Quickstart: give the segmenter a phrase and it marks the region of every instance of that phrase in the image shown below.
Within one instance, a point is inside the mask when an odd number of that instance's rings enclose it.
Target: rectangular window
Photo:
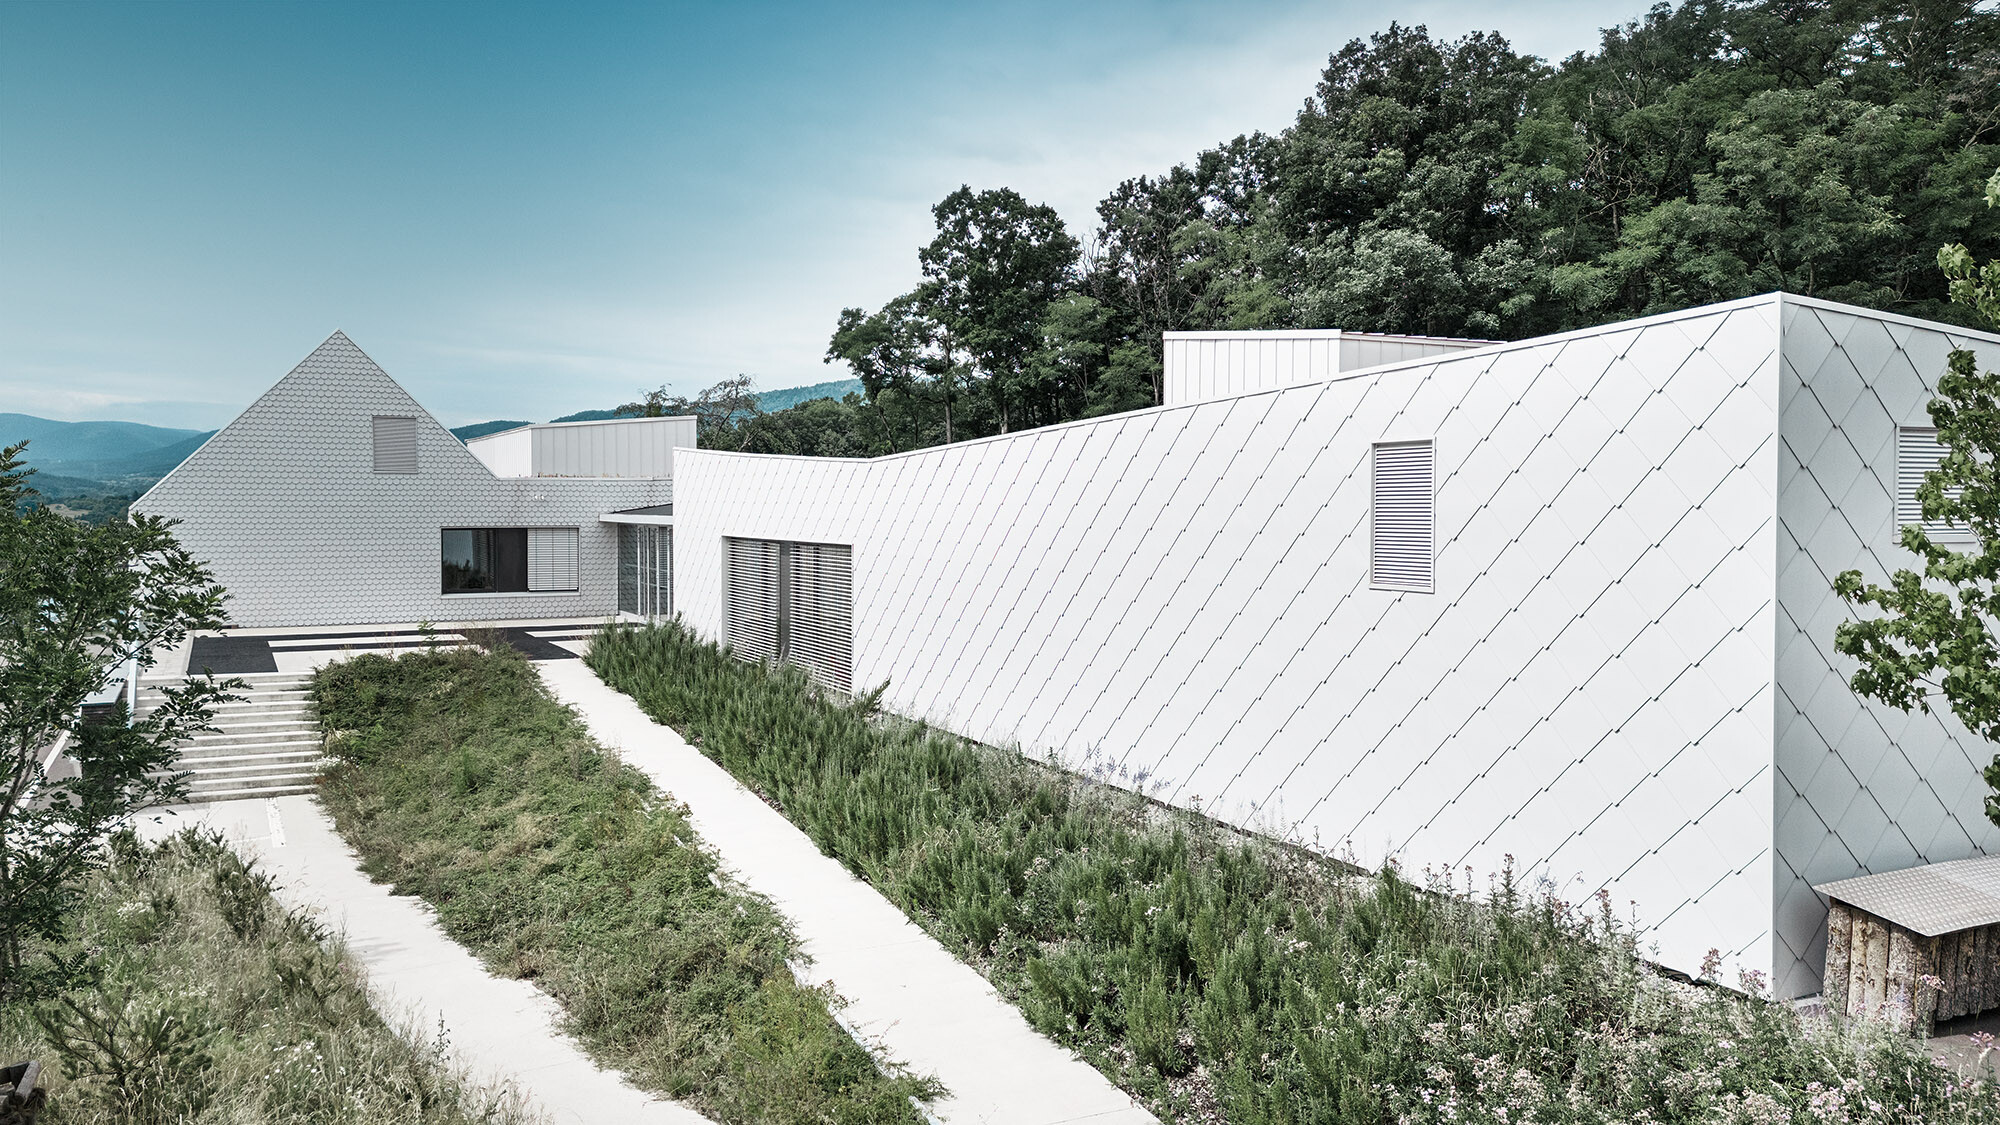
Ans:
[[[784,660],[801,666],[824,686],[842,692],[852,691],[852,551],[850,545],[724,538],[725,639],[739,658],[750,661]]]
[[[1916,495],[1926,476],[1943,462],[1949,451],[1939,440],[1935,427],[1899,427],[1897,435],[1897,526],[1899,537],[1902,526],[1920,525],[1928,537],[1938,542],[1967,541],[1973,539],[1969,528],[1940,521],[1925,521]],[[1962,490],[1949,489],[1946,495],[1956,498]]]
[[[418,470],[417,424],[414,416],[373,416],[373,471],[382,474],[416,474]]]
[[[724,538],[723,545],[725,641],[740,658],[756,663],[780,657],[780,543],[767,540]]]
[[[530,591],[529,529],[481,528],[444,529],[440,532],[442,592],[447,594],[462,593],[524,592]]]
[[[575,528],[527,528],[527,589],[538,592],[575,591],[579,587],[578,572],[579,531]]]
[[[1373,446],[1371,513],[1371,585],[1376,589],[1430,593],[1434,588],[1435,512],[1434,442],[1420,441],[1378,443]]]
[[[671,527],[622,524],[618,528],[619,550],[618,611],[652,619],[671,616],[673,612],[672,593],[672,531]]]

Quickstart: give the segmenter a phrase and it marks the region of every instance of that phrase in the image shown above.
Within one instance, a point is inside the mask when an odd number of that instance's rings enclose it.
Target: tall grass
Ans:
[[[269,881],[211,834],[188,830],[152,847],[125,836],[114,839],[112,866],[90,880],[66,941],[39,950],[31,979],[14,982],[0,1011],[0,1064],[30,1057],[42,1059],[53,1090],[43,1125],[171,1125],[198,1122],[301,1125],[372,1122],[394,1125],[513,1125],[531,1120],[515,1103],[466,1084],[447,1062],[447,1044],[421,1028],[399,1036],[371,1008],[361,974],[340,945],[306,915],[281,909],[271,897]]]
[[[2000,1122],[1994,1087],[1940,1070],[1904,1038],[1801,1019],[1790,1008],[1721,989],[1682,985],[1650,973],[1604,903],[1587,912],[1515,886],[1508,871],[1479,889],[1436,873],[1415,884],[1391,868],[1371,875],[924,726],[871,714],[870,704],[822,696],[797,671],[742,664],[676,625],[608,631],[592,641],[590,666],[780,809],[827,853],[881,889],[924,927],[979,968],[1043,1031],[1075,1048],[1170,1120],[1241,1122]]]
[[[506,646],[385,656],[367,655],[321,670],[313,688],[335,766],[321,787],[322,800],[370,874],[435,905],[442,927],[501,973],[532,980],[564,1006],[570,1030],[599,1058],[622,1069],[640,1086],[689,1103],[728,1123],[915,1122],[910,1096],[931,1096],[934,1084],[899,1073],[886,1076],[831,1017],[836,996],[796,984],[785,962],[793,939],[770,905],[724,880],[680,807],[593,742],[575,715],[552,698],[526,660]]]

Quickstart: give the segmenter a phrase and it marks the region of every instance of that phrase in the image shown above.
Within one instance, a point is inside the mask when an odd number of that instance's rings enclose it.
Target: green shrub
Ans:
[[[799,672],[740,663],[676,625],[607,631],[592,641],[591,667],[776,805],[820,845],[983,971],[1042,1031],[1075,1048],[1168,1119],[1245,1122],[1452,1122],[1831,1121],[1836,1100],[1855,1121],[2000,1122],[1993,1084],[1958,1080],[1900,1036],[1803,1020],[1788,1007],[1718,989],[1681,985],[1648,971],[1604,904],[1589,912],[1515,888],[1511,872],[1497,872],[1489,895],[1429,874],[1419,886],[1390,869],[1372,875],[995,750],[816,691]]]
[[[151,847],[124,836],[113,840],[113,862],[84,886],[81,906],[64,941],[40,949],[31,978],[15,983],[0,1011],[0,1063],[31,1057],[43,1059],[52,1094],[43,1125],[157,1125],[168,1122],[299,1123],[385,1122],[394,1125],[511,1125],[531,1119],[508,1101],[467,1085],[446,1061],[443,1046],[421,1033],[396,1034],[371,1007],[361,973],[338,943],[306,915],[282,909],[270,896],[270,882],[214,835],[190,829]]]
[[[885,1122],[917,1120],[909,1098],[932,1096],[935,1084],[899,1073],[885,1075],[831,1017],[829,996],[796,984],[785,962],[793,938],[767,902],[726,882],[681,808],[592,741],[579,720],[551,697],[529,663],[507,647],[410,653],[394,660],[370,654],[320,671],[314,693],[335,765],[322,786],[322,799],[370,874],[435,905],[442,926],[499,972],[533,981],[562,1005],[570,1029],[591,1051],[647,1088],[696,1106],[727,1122]]]

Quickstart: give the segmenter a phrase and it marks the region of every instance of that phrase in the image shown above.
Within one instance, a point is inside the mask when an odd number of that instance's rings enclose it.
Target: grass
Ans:
[[[0,1008],[0,1064],[33,1057],[42,1060],[51,1094],[42,1125],[136,1125],[381,1122],[396,1125],[516,1125],[531,1120],[516,1105],[466,1083],[447,1062],[448,1045],[418,1030],[398,1035],[371,1007],[359,969],[317,923],[272,901],[268,880],[212,835],[190,829],[155,846],[115,837],[111,867],[90,879],[65,941],[39,949],[29,979],[14,982]]]
[[[793,937],[769,904],[726,881],[690,826],[685,811],[592,741],[576,716],[552,698],[526,660],[503,644],[486,653],[472,648],[383,657],[369,654],[321,670],[313,688],[335,766],[322,784],[321,799],[371,875],[432,903],[444,929],[502,974],[532,980],[562,1005],[569,1029],[594,1055],[650,1090],[692,1105],[727,1123],[917,1122],[911,1098],[933,1096],[936,1084],[898,1072],[884,1074],[832,1017],[838,997],[797,983],[786,964]]]
[[[872,713],[872,704],[819,694],[797,671],[743,664],[676,625],[606,632],[592,642],[590,666],[784,812],[825,851],[879,888],[924,928],[976,966],[1044,1032],[1073,1047],[1166,1120],[1252,1123],[1375,1122],[2000,1122],[1995,1086],[1936,1067],[1912,1041],[1871,1028],[1801,1018],[1789,1007],[1726,989],[1679,984],[1649,971],[1604,902],[1587,912],[1515,886],[1510,872],[1496,873],[1484,891],[1433,873],[1417,884],[1392,869],[1371,874],[922,726]]]

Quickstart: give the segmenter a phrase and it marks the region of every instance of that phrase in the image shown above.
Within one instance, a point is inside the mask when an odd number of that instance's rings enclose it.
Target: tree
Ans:
[[[987,375],[986,385],[1001,432],[1007,432],[1016,410],[1008,392],[1038,344],[1038,329],[1048,305],[1070,285],[1080,249],[1052,207],[1030,204],[1016,192],[1005,188],[976,192],[964,185],[933,207],[938,236],[918,253],[928,283],[919,293],[932,318],[947,330],[948,350],[962,347]]]
[[[1977,545],[1961,552],[1935,542],[1918,523],[1902,528],[1902,545],[1923,559],[1924,571],[1897,570],[1886,587],[1865,582],[1857,569],[1838,574],[1834,590],[1851,605],[1873,607],[1884,615],[1843,623],[1836,630],[1835,649],[1861,662],[1850,683],[1857,692],[1908,712],[1915,707],[1928,713],[1939,696],[1968,728],[1989,741],[2000,741],[2000,645],[1992,624],[2000,619],[2000,373],[1979,371],[1973,352],[1955,349],[1929,411],[1947,454],[1916,491],[1925,522],[1969,529]],[[1950,284],[1950,298],[2000,323],[2000,262],[1979,264],[1962,244],[1940,250],[1939,262]],[[1995,793],[1985,799],[1987,817],[2000,825],[2000,753],[1983,773]],[[2000,171],[1996,171],[1986,187],[1986,205],[2000,208]]]
[[[128,726],[122,713],[106,724],[85,726],[80,708],[131,660],[142,670],[153,665],[155,651],[182,642],[191,631],[223,625],[225,595],[208,570],[175,541],[167,521],[145,516],[93,528],[36,505],[16,516],[19,501],[32,495],[22,457],[25,441],[0,451],[0,604],[0,878],[0,981],[17,977],[25,939],[57,933],[84,874],[101,861],[105,836],[140,810],[185,796],[185,779],[169,773],[179,740],[210,728],[211,709],[235,684],[204,677],[167,690],[161,707]],[[66,735],[81,775],[52,781],[44,770],[43,758]]]
[[[762,414],[752,376],[740,373],[702,390],[692,399],[672,393],[664,386],[645,393],[641,401],[620,406],[615,413],[640,417],[694,416],[697,421],[697,441],[705,448],[736,449],[732,429],[741,420]]]

